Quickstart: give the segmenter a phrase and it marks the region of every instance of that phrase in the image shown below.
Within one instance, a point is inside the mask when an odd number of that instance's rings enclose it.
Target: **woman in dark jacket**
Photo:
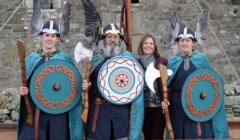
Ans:
[[[144,100],[145,112],[143,128],[143,132],[145,140],[159,139],[163,139],[163,135],[165,126],[165,120],[163,112],[161,106],[161,102],[163,99],[161,83],[161,81],[159,77],[154,83],[154,88],[156,92],[156,93],[152,92],[145,84],[144,93]],[[149,64],[153,62],[157,70],[160,63],[161,64],[167,65],[167,59],[164,57],[160,56],[160,55],[157,50],[157,47],[156,42],[153,36],[148,34],[144,36],[141,38],[138,48],[138,53],[139,57],[138,60],[142,66],[145,71]]]

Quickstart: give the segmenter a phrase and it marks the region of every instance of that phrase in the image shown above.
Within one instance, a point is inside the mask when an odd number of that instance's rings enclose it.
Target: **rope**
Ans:
[[[238,80],[239,83],[240,81],[240,80],[239,76],[236,71],[228,56],[221,43],[217,36],[210,23],[207,21],[208,24],[211,30],[219,45],[223,53],[227,59],[228,63],[229,63],[231,68],[236,76]],[[199,0],[196,0],[196,2],[198,5],[198,6],[203,13],[203,10],[198,1]]]
[[[14,11],[11,15],[5,22],[1,28],[0,31],[1,32],[9,21],[15,14],[19,9],[23,3],[24,2],[26,1],[24,0],[22,0],[22,1]]]

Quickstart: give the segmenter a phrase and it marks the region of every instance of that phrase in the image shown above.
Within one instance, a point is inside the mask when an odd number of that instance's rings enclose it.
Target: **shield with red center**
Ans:
[[[100,70],[98,77],[98,87],[101,94],[106,100],[113,104],[117,104],[120,105],[124,104],[128,104],[132,102],[139,96],[143,89],[144,83],[144,72],[140,64],[134,59],[130,57],[124,56],[118,56],[110,59],[106,62],[104,64]]]

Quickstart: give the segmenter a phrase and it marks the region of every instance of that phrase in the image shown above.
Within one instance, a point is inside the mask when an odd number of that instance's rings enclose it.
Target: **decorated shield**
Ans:
[[[144,72],[140,64],[134,59],[130,57],[124,56],[118,56],[110,59],[106,62],[104,64],[100,70],[98,77],[98,87],[101,94],[106,100],[113,104],[116,104],[121,105],[130,103],[136,99],[140,94],[143,89],[144,85]]]
[[[52,114],[58,114],[63,113],[70,110],[71,109],[76,105],[79,100],[81,96],[82,90],[81,85],[82,87],[82,79],[80,74],[77,68],[71,64],[65,61],[59,60],[51,60],[46,62],[39,66],[33,74],[31,79],[30,88],[30,94],[35,104],[43,111]]]
[[[190,74],[184,84],[182,91],[182,97],[181,95],[182,105],[184,110],[187,116],[191,119],[197,122],[203,122],[208,120],[214,117],[221,107],[223,103],[224,93],[224,86],[221,77],[214,71],[210,69],[199,69]]]

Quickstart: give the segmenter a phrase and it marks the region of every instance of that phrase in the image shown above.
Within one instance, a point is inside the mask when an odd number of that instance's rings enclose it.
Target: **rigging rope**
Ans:
[[[237,78],[238,82],[240,82],[240,80],[239,76],[236,71],[228,56],[227,55],[227,54],[222,45],[216,34],[211,25],[208,20],[207,22],[211,30],[219,45],[221,49],[227,60],[230,65],[230,66]],[[196,4],[197,2],[199,9],[200,7],[201,12],[203,12],[203,10],[198,1],[199,0],[196,0]]]
[[[14,11],[11,15],[5,22],[1,28],[0,31],[1,32],[9,21],[15,14],[19,9],[23,3],[24,2],[26,1],[24,0],[22,0],[22,1]]]

